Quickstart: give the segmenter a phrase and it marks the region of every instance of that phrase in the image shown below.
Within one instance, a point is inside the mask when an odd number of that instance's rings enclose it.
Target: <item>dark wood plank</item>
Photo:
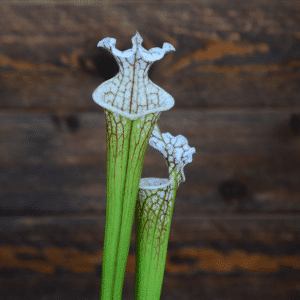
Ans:
[[[239,299],[294,299],[297,295],[297,285],[300,279],[299,232],[300,223],[298,216],[278,215],[259,216],[255,215],[242,217],[238,215],[200,215],[196,218],[183,218],[174,216],[169,244],[161,299],[173,299],[180,296],[186,299]],[[0,218],[0,292],[3,299],[23,299],[27,296],[31,299],[73,299],[75,294],[85,299],[94,299],[99,298],[104,226],[104,218],[95,216],[39,217]],[[135,255],[134,247],[135,235],[133,234],[131,240],[131,246],[127,265],[123,299],[132,299],[134,289]]]
[[[185,168],[186,181],[179,186],[174,211],[183,216],[189,216],[203,212],[235,211],[244,213],[257,211],[266,212],[299,212],[300,204],[300,173],[299,134],[291,124],[296,117],[286,112],[271,112],[267,113],[249,112],[220,112],[172,111],[162,113],[158,123],[162,132],[169,132],[174,135],[182,134],[188,139],[189,145],[197,149],[192,163]],[[84,113],[59,115],[45,114],[17,114],[1,113],[0,118],[0,135],[2,139],[0,151],[0,177],[1,215],[37,215],[91,211],[105,214],[106,175],[106,149],[105,118],[104,113]],[[168,177],[167,168],[163,159],[148,146],[142,177]]]
[[[299,40],[300,24],[298,16],[300,7],[298,1],[235,1],[230,3],[221,1],[191,2],[159,3],[149,1],[141,6],[131,3],[91,6],[59,5],[23,5],[7,4],[0,7],[1,44],[0,57],[0,70],[1,108],[11,109],[22,108],[54,110],[101,111],[91,101],[91,93],[101,82],[114,76],[117,71],[116,64],[106,52],[96,47],[98,41],[106,37],[113,37],[117,39],[117,46],[121,51],[131,47],[131,39],[137,29],[143,37],[145,48],[160,47],[165,41],[175,45],[176,52],[171,52],[162,61],[155,63],[149,73],[152,80],[174,96],[178,108],[277,108],[300,111],[299,98],[300,94],[299,83]]]
[[[178,213],[174,213],[171,228],[166,265],[166,272],[170,274],[196,274],[203,272],[225,272],[233,274],[237,272],[264,273],[279,273],[285,268],[300,270],[300,262],[299,249],[300,245],[299,228],[300,224],[298,215],[256,215],[240,216],[235,214],[201,215],[194,217],[180,217]],[[80,214],[79,216],[31,217],[22,217],[0,218],[0,267],[13,267],[21,269],[28,268],[38,273],[51,274],[58,268],[63,268],[76,273],[94,272],[97,265],[101,264],[104,233],[105,218],[93,215],[85,216]],[[133,226],[131,239],[130,254],[127,265],[127,273],[135,273],[135,226]]]
[[[250,300],[255,299],[262,300],[266,299],[287,300],[297,299],[299,297],[298,286],[299,276],[276,277],[272,276],[255,277],[251,276],[232,276],[228,277],[224,276],[210,276],[202,277],[177,278],[165,276],[161,296],[161,300],[185,299],[190,300],[216,300],[214,299],[227,300],[241,299]],[[50,300],[54,298],[57,300],[72,300],[78,298],[80,299],[93,300],[99,299],[101,282],[100,278],[95,276],[59,277],[51,277],[47,276],[39,279],[30,279],[6,280],[1,282],[3,299],[8,300],[20,300],[26,297],[33,300]],[[122,299],[129,300],[134,298],[134,275],[126,274],[125,279]]]
[[[61,70],[56,72],[30,71],[1,71],[0,76],[0,81],[1,97],[0,104],[2,109],[18,110],[24,112],[26,110],[42,112],[62,112],[66,111],[71,113],[73,111],[100,111],[103,109],[93,101],[92,94],[95,89],[103,80],[90,75],[84,72]]]
[[[202,276],[179,278],[165,276],[160,300],[186,299],[187,300],[230,300],[241,299],[250,300],[254,299],[261,300],[269,299],[284,300],[293,300],[299,297],[298,283],[299,279],[299,275],[281,277],[267,276],[223,276],[218,276],[211,275],[207,276]],[[0,282],[0,289],[5,300],[23,300],[24,297],[34,300],[70,300],[77,299],[95,300],[99,299],[101,282],[100,278],[95,276],[51,276],[36,278],[23,278],[12,280],[4,280]],[[131,274],[126,274],[124,284],[122,300],[129,300],[134,299],[134,287],[135,277]]]

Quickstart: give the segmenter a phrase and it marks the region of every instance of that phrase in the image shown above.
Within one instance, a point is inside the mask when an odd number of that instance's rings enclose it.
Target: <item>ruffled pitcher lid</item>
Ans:
[[[166,53],[176,49],[169,43],[164,43],[162,48],[155,47],[149,50],[144,49],[141,44],[143,40],[137,31],[132,40],[133,47],[125,51],[121,51],[115,48],[116,39],[112,38],[105,38],[98,43],[98,47],[103,47],[112,53],[119,66],[119,73],[114,77],[104,82],[94,91],[92,96],[95,102],[106,109],[121,115],[132,120],[140,118],[147,114],[162,111],[168,110],[174,106],[175,102],[173,97],[164,90],[151,81],[148,77],[148,71],[152,63],[163,58]]]

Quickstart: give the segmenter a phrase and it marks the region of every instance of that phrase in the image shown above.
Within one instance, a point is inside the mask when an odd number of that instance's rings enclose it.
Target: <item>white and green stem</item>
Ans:
[[[135,300],[156,300],[160,299],[166,259],[168,242],[174,205],[177,189],[180,183],[186,180],[183,171],[184,166],[192,161],[192,156],[195,152],[195,148],[189,147],[187,139],[181,135],[174,137],[169,133],[165,133],[161,134],[157,124],[156,124],[149,142],[150,145],[161,152],[164,156],[167,162],[169,171],[169,179],[151,178],[145,178],[141,179],[135,216],[136,220],[136,272],[135,295]]]
[[[105,109],[106,117],[107,169],[107,196],[105,230],[103,252],[101,288],[101,300],[122,300],[122,291],[129,248],[134,215],[141,176],[147,145],[155,124],[161,112],[174,107],[174,100],[172,96],[151,81],[148,77],[148,71],[153,62],[162,58],[166,53],[176,49],[170,44],[164,43],[163,48],[153,48],[148,51],[141,46],[142,39],[138,32],[132,39],[133,48],[121,52],[115,48],[116,40],[112,38],[106,38],[98,43],[98,47],[104,47],[113,54],[119,66],[119,73],[111,79],[104,82],[94,91],[93,96],[94,101]]]

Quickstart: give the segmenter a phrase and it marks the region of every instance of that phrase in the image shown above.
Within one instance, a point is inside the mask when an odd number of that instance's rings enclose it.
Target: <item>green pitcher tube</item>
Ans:
[[[167,249],[173,211],[177,189],[180,183],[186,180],[183,171],[184,166],[192,161],[192,156],[195,152],[195,148],[188,147],[187,139],[181,135],[174,137],[169,133],[165,133],[161,134],[157,124],[156,124],[149,142],[150,145],[161,152],[164,156],[167,162],[169,173],[169,179],[151,178],[142,178],[140,183],[136,212],[136,267],[135,300],[159,300],[162,288],[165,265],[166,261]]]
[[[122,291],[129,248],[135,208],[147,145],[155,124],[161,112],[174,107],[174,100],[172,96],[151,81],[148,77],[148,71],[153,62],[162,58],[166,53],[176,49],[170,44],[164,43],[163,48],[153,48],[148,51],[141,46],[142,39],[137,31],[132,40],[133,47],[125,51],[120,51],[115,48],[116,40],[112,38],[106,38],[98,43],[98,47],[104,47],[114,55],[119,67],[119,73],[114,77],[104,82],[93,92],[93,100],[104,108],[106,116],[107,171],[107,194],[105,228],[103,254],[101,288],[101,300],[122,299]]]

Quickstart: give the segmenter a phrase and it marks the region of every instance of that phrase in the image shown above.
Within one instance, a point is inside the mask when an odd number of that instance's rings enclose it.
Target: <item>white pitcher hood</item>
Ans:
[[[141,44],[143,40],[137,31],[132,40],[133,47],[125,51],[121,51],[115,48],[116,39],[112,38],[105,38],[98,43],[98,47],[103,47],[112,53],[118,63],[120,71],[117,75],[101,84],[93,93],[93,98],[95,102],[106,109],[121,115],[132,120],[140,118],[147,114],[168,110],[174,106],[175,102],[173,97],[161,88],[152,82],[148,77],[148,71],[152,63],[163,58],[166,53],[176,49],[169,43],[164,43],[162,48],[155,47],[149,50],[144,49]]]

